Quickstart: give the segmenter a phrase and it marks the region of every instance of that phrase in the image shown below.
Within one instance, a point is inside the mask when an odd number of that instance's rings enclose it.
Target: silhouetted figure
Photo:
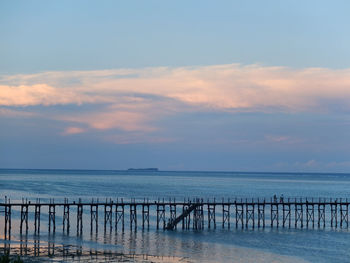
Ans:
[[[284,198],[283,193],[280,197],[280,203],[283,203]]]
[[[276,201],[277,203],[277,197],[275,193],[273,197],[275,203]]]

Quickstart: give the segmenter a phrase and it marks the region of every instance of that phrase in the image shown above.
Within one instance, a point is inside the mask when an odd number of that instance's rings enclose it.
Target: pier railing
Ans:
[[[57,225],[62,226],[63,232],[70,232],[71,224],[75,222],[77,234],[82,234],[83,221],[86,225],[86,217],[90,217],[89,222],[90,232],[97,231],[99,223],[103,223],[105,231],[115,226],[115,231],[123,230],[127,224],[132,232],[141,227],[145,229],[150,227],[150,220],[157,229],[172,230],[177,228],[179,224],[185,229],[201,230],[205,228],[216,228],[219,223],[222,228],[256,228],[275,227],[292,228],[315,227],[322,228],[329,226],[333,228],[348,228],[349,216],[349,202],[347,198],[288,198],[275,196],[271,198],[245,198],[207,199],[199,198],[179,200],[171,199],[159,199],[150,201],[149,199],[137,200],[132,198],[128,200],[120,199],[112,199],[84,201],[81,199],[70,201],[66,198],[59,201],[52,199],[43,202],[39,199],[32,201],[23,198],[21,202],[13,202],[6,198],[4,202],[0,203],[0,220],[4,220],[5,237],[12,232],[11,216],[14,209],[18,209],[20,214],[19,225],[20,232],[28,232],[29,221],[34,223],[34,233],[39,233],[41,218],[43,211],[48,214],[48,232],[55,232]],[[102,212],[102,220],[98,217]],[[56,221],[60,218],[62,223]],[[32,215],[32,221],[28,218]],[[141,224],[137,225],[140,220]]]

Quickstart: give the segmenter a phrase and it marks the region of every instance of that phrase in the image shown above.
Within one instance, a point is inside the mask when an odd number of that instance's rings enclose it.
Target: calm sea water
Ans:
[[[271,198],[274,194],[289,197],[315,197],[350,198],[350,174],[298,174],[219,172],[151,172],[117,171],[43,170],[4,170],[0,171],[0,197],[3,201],[6,196],[11,198],[11,202],[20,201],[23,197],[32,200],[39,198],[43,200],[53,198],[58,201],[66,197],[72,200],[80,198],[84,200],[111,198],[122,198],[126,199],[135,198],[143,199],[174,198],[178,199],[199,197],[206,198]],[[90,218],[87,210],[84,219],[84,233],[82,237],[76,237],[74,221],[71,223],[73,231],[68,235],[63,233],[59,224],[55,236],[47,234],[47,213],[43,212],[40,242],[50,242],[59,245],[77,245],[96,250],[107,250],[128,253],[186,257],[196,262],[350,262],[350,232],[346,229],[281,229],[225,229],[221,229],[220,219],[216,230],[192,231],[194,230],[157,231],[152,224],[149,230],[132,232],[127,227],[125,232],[115,231],[104,233],[101,219],[100,232],[90,235],[88,224]],[[14,226],[11,235],[11,245],[16,247],[23,239]],[[33,234],[33,226],[31,222],[26,242],[30,244],[35,242],[38,237]],[[18,211],[13,211],[13,225],[18,224],[20,215]],[[1,215],[0,242],[5,243],[3,232],[3,215]],[[57,222],[62,222],[62,211],[57,210]],[[29,213],[30,221],[34,214]],[[153,211],[151,217],[155,216]]]

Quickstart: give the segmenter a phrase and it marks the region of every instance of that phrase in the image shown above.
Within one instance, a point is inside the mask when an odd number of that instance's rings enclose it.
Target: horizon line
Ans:
[[[131,168],[121,169],[95,169],[73,168],[6,168],[0,167],[0,170],[24,170],[41,171],[45,170],[58,171],[101,171],[130,172],[154,172],[152,173],[161,172],[182,172],[205,173],[241,173],[250,174],[254,173],[259,174],[311,174],[341,174],[350,175],[350,171],[348,172],[317,172],[297,171],[293,172],[281,171],[250,171],[218,170],[163,170],[159,169],[159,167],[157,171],[150,171],[152,170],[146,171],[147,170],[142,171],[142,169],[148,169],[146,168],[133,168],[136,170],[127,170]]]

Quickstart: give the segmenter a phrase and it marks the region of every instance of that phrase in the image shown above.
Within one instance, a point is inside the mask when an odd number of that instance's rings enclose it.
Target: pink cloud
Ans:
[[[43,106],[58,105],[75,104],[79,105],[85,103],[94,103],[107,102],[109,101],[107,97],[102,98],[97,95],[93,96],[77,90],[70,88],[56,88],[52,86],[45,84],[35,84],[31,85],[24,85],[16,86],[0,85],[0,106],[26,106],[45,105]]]
[[[77,134],[85,132],[85,129],[77,127],[69,127],[67,128],[66,128],[62,134],[63,135],[70,135]]]
[[[87,114],[87,113],[78,114],[64,115],[57,117],[60,120],[66,121],[74,123],[79,123],[87,125],[91,128],[101,130],[116,129],[126,131],[140,131],[147,132],[154,131],[155,128],[147,124],[148,117],[143,114],[138,112],[117,111],[116,110],[112,111],[103,111],[91,113]]]
[[[82,125],[94,130],[119,130],[128,132],[151,133],[161,128],[156,126],[156,122],[173,114],[195,111],[251,111],[308,112],[315,112],[340,110],[350,111],[350,69],[337,70],[322,68],[316,68],[294,69],[282,67],[267,67],[259,65],[244,66],[237,64],[172,68],[168,67],[90,71],[45,72],[36,74],[1,76],[0,81],[0,106],[5,106],[9,109],[0,111],[0,115],[14,116],[15,109],[10,107],[41,105],[45,106],[74,104],[76,105],[93,104],[99,105],[88,112],[83,110],[66,113],[58,112],[57,114],[41,112],[43,118],[60,120],[69,123],[64,135],[81,133],[86,131],[78,127]],[[297,140],[286,136],[269,136],[264,139],[273,142],[293,143]],[[131,139],[119,138],[118,141],[138,141],[130,137]]]
[[[258,65],[242,66],[238,64],[229,64],[200,67],[189,67],[169,68],[165,67],[136,69],[126,69],[91,71],[51,72],[28,75],[22,75],[2,77],[3,84],[0,88],[0,105],[15,106],[38,105],[97,103],[121,103],[120,99],[126,96],[132,97],[147,95],[173,99],[183,103],[205,109],[225,110],[230,109],[260,111],[273,110],[288,111],[318,111],[332,109],[325,102],[341,101],[345,109],[350,109],[350,69],[336,70],[321,68],[292,69],[283,67],[266,67]],[[143,103],[136,100],[132,103]]]

